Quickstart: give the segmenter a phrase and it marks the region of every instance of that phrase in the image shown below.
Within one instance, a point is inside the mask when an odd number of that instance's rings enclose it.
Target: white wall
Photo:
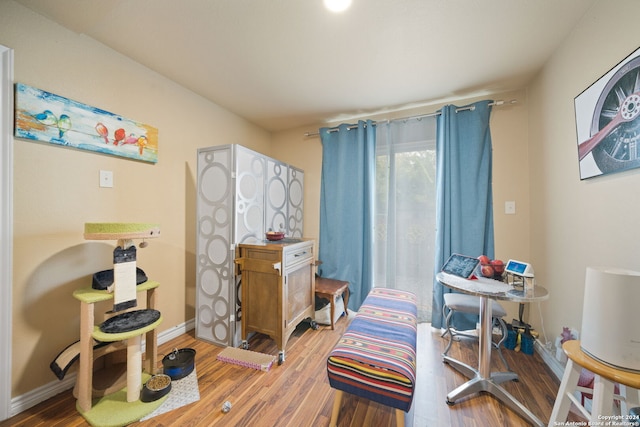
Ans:
[[[161,226],[161,237],[150,242],[149,247],[138,252],[138,263],[151,278],[160,282],[157,303],[164,319],[159,329],[160,334],[191,320],[195,313],[195,256],[196,150],[200,147],[234,143],[240,143],[258,151],[268,152],[271,144],[271,134],[232,113],[85,36],[69,31],[12,1],[0,1],[0,44],[14,49],[14,80],[159,128],[159,159],[157,165],[14,138],[14,232],[12,344],[12,398],[57,380],[48,367],[57,354],[79,338],[79,303],[71,296],[74,289],[91,286],[91,274],[110,267],[114,242],[88,242],[83,239],[84,222],[158,222]],[[111,170],[114,174],[114,188],[98,188],[99,170]]]
[[[551,294],[549,301],[540,304],[547,337],[552,341],[562,330],[562,326],[581,328],[584,281],[586,266],[621,267],[640,271],[640,230],[638,226],[640,169],[579,181],[574,104],[574,98],[624,58],[640,46],[640,27],[637,23],[640,12],[640,2],[633,0],[598,1],[587,13],[539,74],[530,88],[529,149],[531,173],[531,259],[534,266],[538,283],[548,288]],[[538,331],[542,331],[542,321],[535,311],[531,318]]]

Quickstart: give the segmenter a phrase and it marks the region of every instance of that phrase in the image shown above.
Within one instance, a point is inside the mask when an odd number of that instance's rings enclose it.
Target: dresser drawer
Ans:
[[[307,262],[314,257],[313,250],[313,244],[309,244],[301,247],[292,248],[284,254],[284,259],[285,265],[287,269],[293,266],[303,262]]]

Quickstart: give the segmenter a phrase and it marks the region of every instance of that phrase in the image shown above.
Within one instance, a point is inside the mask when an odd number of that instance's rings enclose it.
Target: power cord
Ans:
[[[552,343],[549,342],[546,333],[544,326],[544,322],[541,310],[541,304],[539,301],[537,304],[540,318],[540,322],[542,331],[542,336],[543,334],[545,344],[544,345],[547,350],[551,350],[549,348]]]

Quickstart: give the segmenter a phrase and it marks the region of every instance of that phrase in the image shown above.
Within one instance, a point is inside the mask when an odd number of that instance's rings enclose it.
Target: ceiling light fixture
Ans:
[[[324,2],[325,7],[329,10],[335,13],[339,13],[344,11],[349,8],[351,4],[351,0],[323,0]]]

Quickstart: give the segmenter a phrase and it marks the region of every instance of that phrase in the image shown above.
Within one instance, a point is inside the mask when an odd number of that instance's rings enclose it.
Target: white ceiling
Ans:
[[[320,0],[15,0],[31,9],[80,34],[85,34],[260,126],[271,131],[352,118],[359,116],[522,88],[549,57],[596,0],[354,0],[351,8],[340,15],[326,11]]]

